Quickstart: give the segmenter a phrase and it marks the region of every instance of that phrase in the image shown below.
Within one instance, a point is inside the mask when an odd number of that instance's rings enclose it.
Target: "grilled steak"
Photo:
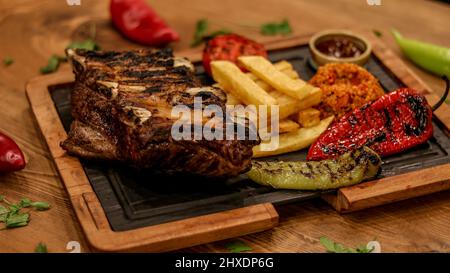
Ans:
[[[121,52],[105,52],[68,49],[67,54],[71,62],[76,78],[74,89],[71,96],[72,115],[74,119],[67,139],[60,145],[69,153],[83,158],[115,160],[121,161],[138,168],[150,168],[166,172],[187,172],[210,177],[235,176],[246,171],[251,167],[252,147],[260,142],[255,140],[225,140],[204,140],[175,140],[171,134],[172,125],[179,118],[171,116],[172,106],[185,105],[192,108],[194,104],[194,97],[202,97],[202,107],[209,105],[217,105],[225,109],[226,96],[221,89],[210,87],[203,87],[194,75],[193,65],[186,59],[174,57],[170,49]],[[221,127],[226,128],[226,120],[222,119]],[[192,127],[202,125],[192,123]],[[232,124],[238,126],[243,124]]]

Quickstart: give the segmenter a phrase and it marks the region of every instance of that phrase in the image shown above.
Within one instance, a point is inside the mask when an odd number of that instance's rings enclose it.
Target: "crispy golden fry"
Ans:
[[[242,56],[238,58],[238,62],[258,77],[268,83],[277,90],[286,94],[294,98],[301,100],[308,96],[308,95],[312,90],[317,88],[299,79],[294,80],[285,74],[281,72],[272,64],[268,60],[263,57],[259,56]]]
[[[211,64],[213,78],[217,82],[226,90],[232,94],[239,100],[248,105],[265,105],[269,106],[278,104],[278,102],[259,86],[247,75],[240,70],[234,63],[227,61],[213,61]]]
[[[253,157],[257,158],[262,157],[272,156],[295,151],[305,148],[311,145],[319,136],[323,132],[324,132],[331,123],[335,117],[331,116],[321,121],[318,125],[310,128],[301,128],[295,131],[288,133],[278,135],[279,147],[271,151],[262,151],[261,144],[253,148]]]
[[[316,125],[320,122],[320,114],[321,114],[319,110],[313,108],[309,108],[299,112],[298,117],[298,121],[303,127],[307,128],[312,127]]]
[[[299,77],[298,73],[294,70],[288,69],[284,69],[286,70],[280,70],[280,71],[288,76],[292,79],[299,79]]]
[[[276,69],[280,71],[291,70],[292,72],[293,68],[292,64],[285,60],[283,60],[278,62],[277,62],[273,64]]]
[[[211,86],[222,89],[226,94],[227,98],[227,100],[226,104],[229,105],[238,105],[243,103],[240,101],[233,95],[222,87],[220,84],[216,83]]]
[[[282,72],[293,79],[298,79],[299,77],[298,73],[294,70],[292,65],[288,62],[284,60],[273,64],[280,72]],[[257,77],[257,76],[250,72],[245,73],[253,80],[263,89],[267,92],[272,90],[273,89],[269,84],[262,80]]]
[[[243,103],[233,95],[231,93],[227,93],[227,100],[226,104],[229,105],[239,105]]]
[[[282,119],[279,123],[279,133],[284,133],[291,132],[300,128],[299,124],[294,121],[287,119],[283,120]]]
[[[320,89],[314,89],[304,100],[300,101],[295,99],[282,93],[275,91],[268,93],[278,101],[279,105],[279,115],[280,119],[286,118],[300,111],[311,107],[320,104],[321,100],[322,93]]]
[[[261,87],[261,88],[267,92],[273,89],[272,88],[269,84],[268,84],[262,80],[258,79],[254,80],[257,85]]]

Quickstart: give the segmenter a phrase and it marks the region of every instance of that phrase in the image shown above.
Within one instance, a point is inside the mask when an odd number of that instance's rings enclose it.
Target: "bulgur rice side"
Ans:
[[[316,108],[321,111],[322,118],[332,115],[339,117],[352,110],[360,107],[381,97],[384,92],[377,79],[365,69],[355,64],[347,63],[331,63],[320,67],[315,75],[309,82],[322,90],[322,102]]]

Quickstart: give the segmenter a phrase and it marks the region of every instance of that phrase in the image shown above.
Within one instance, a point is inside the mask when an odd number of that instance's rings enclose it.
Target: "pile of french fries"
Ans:
[[[237,59],[239,64],[251,72],[243,73],[235,63],[227,61],[215,61],[211,62],[212,75],[218,86],[227,92],[227,105],[253,105],[258,106],[263,105],[268,106],[279,105],[279,136],[273,136],[279,138],[278,148],[268,151],[261,149],[261,144],[253,148],[254,157],[265,157],[299,150],[310,146],[332,121],[333,117],[320,120],[320,112],[312,107],[320,103],[322,94],[321,90],[303,81],[290,63],[286,61],[281,61],[273,64],[264,57],[256,56],[242,56]]]

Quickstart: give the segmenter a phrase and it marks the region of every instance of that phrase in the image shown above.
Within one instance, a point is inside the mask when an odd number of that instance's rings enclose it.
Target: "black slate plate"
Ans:
[[[268,202],[276,204],[282,204],[301,201],[320,196],[323,192],[285,190],[275,190],[260,186],[248,180],[244,175],[225,181],[214,181],[185,175],[167,176],[149,171],[143,171],[139,172],[120,164],[90,162],[82,160],[83,167],[104,209],[112,229],[116,231],[121,231],[193,217],[255,204]],[[450,162],[450,141],[440,127],[435,124],[434,137],[427,143],[404,153],[387,158],[384,161],[381,177],[391,176],[424,168]],[[307,45],[269,52],[271,61],[287,60],[292,63],[302,78],[308,80],[316,73],[308,63],[310,55]],[[70,112],[70,93],[72,88],[71,84],[53,86],[49,89],[59,115],[66,130],[70,127],[72,119]],[[403,86],[401,82],[380,63],[373,55],[365,67],[379,79],[383,88],[387,91]],[[307,150],[269,158],[268,160],[286,160],[297,161],[305,159]],[[206,84],[211,83],[211,79],[205,75],[201,64],[196,64],[197,73],[200,79]]]

